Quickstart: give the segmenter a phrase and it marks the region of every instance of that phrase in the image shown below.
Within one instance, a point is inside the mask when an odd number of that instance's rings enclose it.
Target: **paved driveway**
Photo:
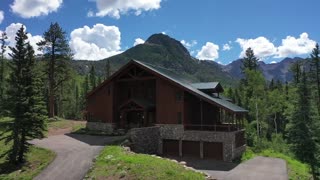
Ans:
[[[288,179],[286,162],[283,159],[264,157],[259,156],[240,164],[232,169],[231,170],[211,169],[200,169],[202,170],[201,171],[205,172],[213,177],[218,179],[229,180],[271,180],[269,179],[276,180],[286,180]],[[199,168],[195,168],[199,170],[200,170]],[[232,167],[231,164],[230,167]]]
[[[43,171],[34,179],[38,180],[79,180],[84,178],[92,163],[93,158],[99,154],[102,149],[104,145],[111,143],[118,140],[123,139],[123,137],[114,137],[96,136],[84,135],[72,134],[63,135],[51,136],[47,138],[40,140],[34,140],[30,142],[43,148],[47,148],[56,152],[57,156],[53,162]]]

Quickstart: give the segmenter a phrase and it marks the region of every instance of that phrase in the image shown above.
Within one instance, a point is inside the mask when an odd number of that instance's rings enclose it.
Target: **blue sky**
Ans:
[[[12,36],[9,45],[13,45],[14,31],[22,24],[26,26],[30,39],[31,44],[35,45],[37,41],[41,40],[41,36],[48,28],[51,22],[58,22],[67,33],[73,51],[76,59],[85,59],[96,60],[120,53],[131,47],[136,43],[141,43],[154,33],[164,33],[180,41],[187,47],[193,56],[202,59],[207,59],[226,64],[241,57],[246,48],[252,47],[256,55],[266,62],[279,61],[286,57],[305,57],[309,55],[316,42],[320,41],[319,9],[320,1],[316,0],[305,0],[301,1],[295,0],[288,1],[270,0],[266,1],[248,0],[187,0],[80,0],[75,1],[67,0],[10,0],[1,0],[0,5],[0,31],[10,31]]]

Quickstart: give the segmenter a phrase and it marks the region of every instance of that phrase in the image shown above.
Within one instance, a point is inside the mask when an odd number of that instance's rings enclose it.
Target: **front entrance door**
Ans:
[[[143,111],[128,111],[126,117],[126,121],[127,127],[128,129],[142,127],[144,122]]]

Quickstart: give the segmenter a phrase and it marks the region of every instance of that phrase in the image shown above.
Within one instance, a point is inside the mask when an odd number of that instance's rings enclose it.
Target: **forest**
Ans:
[[[6,48],[6,33],[0,34],[0,117],[11,117],[15,120],[8,130],[9,135],[0,138],[12,143],[12,147],[5,155],[9,161],[15,164],[23,163],[25,159],[25,154],[28,150],[30,145],[27,141],[34,138],[44,137],[44,132],[47,122],[60,118],[71,119],[82,119],[85,106],[85,97],[88,92],[97,86],[111,75],[110,61],[106,61],[104,76],[98,76],[95,71],[94,66],[90,67],[90,72],[85,75],[79,75],[69,64],[73,60],[71,51],[67,41],[66,33],[58,23],[52,23],[47,31],[43,33],[43,41],[37,43],[44,55],[36,56],[32,47],[28,42],[27,33],[22,26],[16,35],[16,45],[10,48],[9,58],[5,58]],[[249,110],[246,120],[246,134],[247,144],[253,151],[258,152],[268,149],[291,156],[309,165],[313,179],[319,179],[320,157],[320,50],[317,44],[307,60],[295,62],[290,69],[294,78],[293,82],[267,81],[259,70],[258,63],[259,59],[254,54],[252,49],[248,48],[242,62],[241,68],[244,78],[236,85],[226,88],[224,95],[240,106]]]

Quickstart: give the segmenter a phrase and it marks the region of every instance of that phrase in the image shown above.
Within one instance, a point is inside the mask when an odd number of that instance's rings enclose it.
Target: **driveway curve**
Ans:
[[[219,180],[275,180],[288,180],[287,166],[285,160],[277,158],[274,158],[258,156],[242,163],[230,170],[220,171],[222,170],[207,170],[209,169],[204,170],[198,169],[202,171]]]
[[[87,172],[91,166],[93,161],[92,160],[97,156],[104,146],[113,142],[123,139],[125,137],[117,137],[95,136],[75,134],[68,134],[64,135],[50,136],[44,139],[39,140],[37,139],[30,142],[37,146],[49,149],[55,152],[57,155],[54,161],[35,178],[37,180],[79,180],[84,178]]]

